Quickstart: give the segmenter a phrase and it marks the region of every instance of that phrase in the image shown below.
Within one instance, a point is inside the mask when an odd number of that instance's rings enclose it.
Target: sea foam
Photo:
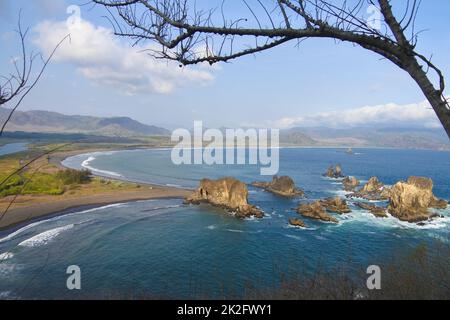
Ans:
[[[33,247],[45,245],[55,238],[63,232],[71,229],[75,226],[74,224],[70,224],[65,226],[52,229],[41,233],[19,243],[19,246],[28,247]]]
[[[75,215],[95,212],[101,210],[115,207],[119,207],[124,205],[124,203],[116,203],[118,204],[113,204],[104,206],[71,213],[54,217],[49,219],[38,221],[25,226],[6,236],[0,239],[0,243],[6,242],[11,240],[25,232],[35,227],[45,223],[58,221],[59,220],[63,218],[66,218]]]
[[[0,255],[0,262],[10,259],[14,257],[14,254],[10,252],[6,252],[1,254]]]
[[[94,172],[111,176],[118,177],[122,177],[122,175],[116,172],[98,169],[94,167],[93,167],[89,164],[97,158],[93,156],[89,156],[89,158],[82,162],[81,166],[86,169],[88,169]]]

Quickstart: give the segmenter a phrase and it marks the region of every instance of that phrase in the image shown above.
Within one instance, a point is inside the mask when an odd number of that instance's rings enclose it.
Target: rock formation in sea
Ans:
[[[236,217],[241,218],[251,217],[262,218],[264,215],[262,211],[255,206],[248,203],[248,190],[246,184],[234,178],[228,177],[217,180],[202,179],[199,186],[189,197],[187,197],[184,202],[186,204],[199,204],[203,202],[234,212]]]
[[[335,166],[336,167],[330,166],[324,176],[335,179],[344,178],[343,171],[342,173],[342,168],[339,164]]]
[[[303,228],[306,228],[306,224],[301,220],[297,218],[290,218],[289,221],[290,225]]]
[[[448,205],[447,201],[438,199],[433,193],[433,182],[431,179],[422,177],[410,177],[406,183],[402,181],[395,184],[390,191],[390,200],[388,208],[389,213],[400,220],[411,222],[420,222],[430,219],[432,216],[428,209],[432,208],[441,209],[445,209]]]
[[[386,208],[372,204],[363,202],[355,202],[354,205],[357,206],[362,209],[371,212],[375,217],[382,218],[387,218],[388,216],[386,212]]]
[[[283,197],[289,197],[304,196],[304,192],[296,187],[293,179],[287,176],[282,176],[280,177],[274,176],[272,182],[253,182],[251,185],[258,188],[262,188],[267,191]]]
[[[379,181],[377,177],[372,177],[361,189],[347,196],[352,197],[362,198],[367,200],[380,201],[389,199],[389,195],[390,189],[386,187]]]
[[[319,201],[322,206],[323,207],[324,207],[326,211],[335,213],[342,214],[350,213],[351,211],[346,201],[340,198],[341,197],[336,197],[334,198],[330,198],[322,200]]]
[[[342,181],[344,190],[350,192],[354,192],[359,185],[360,185],[360,181],[354,177],[347,177]]]
[[[326,213],[325,209],[320,201],[315,201],[317,202],[302,204],[297,208],[297,212],[305,217],[306,217],[327,222],[339,223],[337,222],[339,221],[335,218]]]

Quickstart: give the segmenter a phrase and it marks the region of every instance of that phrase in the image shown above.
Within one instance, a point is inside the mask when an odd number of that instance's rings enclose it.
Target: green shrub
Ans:
[[[25,182],[24,178],[19,175],[15,175],[10,178],[1,186],[0,187],[0,197],[3,197],[17,194],[22,188]]]
[[[60,180],[66,185],[79,184],[83,184],[88,183],[91,181],[91,177],[92,173],[88,170],[80,170],[67,169],[62,171],[61,171],[56,174],[56,178]]]

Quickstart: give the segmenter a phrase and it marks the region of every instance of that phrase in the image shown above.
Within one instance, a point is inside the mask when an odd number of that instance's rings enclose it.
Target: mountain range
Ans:
[[[132,136],[165,136],[170,135],[170,131],[160,127],[144,124],[132,119],[128,117],[116,117],[106,118],[89,116],[71,115],[64,115],[59,113],[46,111],[16,111],[5,129],[8,131],[36,132],[43,133],[79,133],[96,135],[115,136],[127,137]],[[4,121],[7,117],[10,111],[10,109],[0,108],[0,121]]]
[[[369,147],[392,148],[419,149],[450,150],[450,141],[442,128],[402,128],[392,127],[386,128],[366,127],[338,129],[325,127],[297,127],[280,130],[280,145],[285,146],[338,147]],[[102,117],[71,115],[66,115],[54,112],[37,111],[16,111],[7,126],[5,131],[14,132],[72,134],[83,134],[110,137],[139,137],[158,136],[169,137],[172,132],[164,128],[142,123],[128,117]],[[4,108],[0,108],[0,123],[6,119],[11,110]]]

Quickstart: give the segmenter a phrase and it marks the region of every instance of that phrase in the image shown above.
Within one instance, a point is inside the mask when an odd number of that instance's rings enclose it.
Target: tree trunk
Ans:
[[[437,90],[431,82],[426,73],[420,65],[415,58],[412,58],[406,66],[405,64],[405,69],[417,83],[431,105],[437,116],[439,120],[443,126],[449,138],[450,138],[450,111],[447,102],[441,93]]]

